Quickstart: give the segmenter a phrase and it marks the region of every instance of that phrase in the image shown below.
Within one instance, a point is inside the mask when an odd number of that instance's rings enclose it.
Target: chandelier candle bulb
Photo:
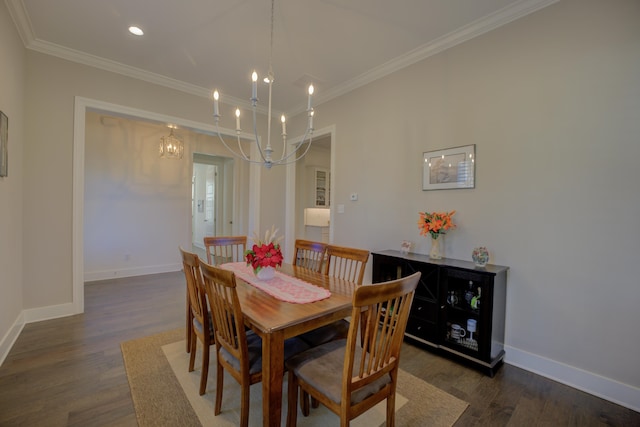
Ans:
[[[214,117],[219,117],[219,102],[218,104],[219,98],[219,94],[217,90],[215,90],[213,94],[214,102]]]
[[[284,115],[281,116],[282,128],[282,134],[285,135],[286,135],[286,119]]]
[[[241,130],[240,123],[240,110],[238,107],[235,112],[236,118],[236,130],[239,131]]]
[[[307,109],[310,110],[311,110],[311,106],[312,96],[314,92],[314,88],[312,84],[310,86],[309,84],[308,92],[309,96],[308,97],[308,105]]]
[[[257,82],[258,76],[256,71],[253,71],[252,76],[252,95],[251,99],[252,101],[256,101],[257,99]]]

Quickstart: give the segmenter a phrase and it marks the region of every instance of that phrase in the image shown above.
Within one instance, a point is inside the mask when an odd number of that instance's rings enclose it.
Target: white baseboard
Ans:
[[[561,383],[585,392],[620,405],[640,413],[640,389],[575,367],[505,345],[505,363],[518,367]]]
[[[25,323],[23,312],[21,312],[16,319],[14,323],[7,332],[4,336],[0,342],[0,367],[3,364],[10,351],[21,332],[24,327]]]
[[[151,266],[138,267],[118,270],[112,270],[88,272],[84,271],[84,281],[87,282],[93,281],[127,277],[132,277],[144,275],[180,271],[183,267],[181,263],[172,264]]]
[[[53,319],[79,314],[75,303],[65,303],[61,304],[22,310],[13,325],[7,332],[0,342],[0,367],[6,358],[25,325],[29,323]],[[182,264],[171,264],[173,265],[156,266],[115,271],[110,271],[90,273],[85,273],[85,281],[100,280],[117,277],[130,277],[142,275],[179,271],[183,268]]]
[[[620,405],[640,413],[640,389],[581,369],[509,346],[505,346],[505,363],[518,367]],[[0,342],[0,366],[1,366],[25,325],[28,323],[68,316],[76,314],[73,302],[52,306],[23,310]],[[179,270],[182,266],[177,264],[177,268],[168,266],[161,271],[155,269],[149,272],[118,277],[128,277],[138,275],[159,273]],[[107,278],[114,278],[112,274]]]
[[[71,303],[61,304],[23,310],[23,314],[25,323],[30,323],[47,320],[79,314],[76,310],[75,304]]]

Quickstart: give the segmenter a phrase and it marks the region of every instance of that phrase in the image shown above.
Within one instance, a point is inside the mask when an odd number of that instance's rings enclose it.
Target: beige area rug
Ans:
[[[235,426],[239,424],[240,406],[239,402],[240,390],[234,379],[226,374],[224,382],[222,413],[214,417],[213,408],[215,393],[215,364],[211,366],[205,396],[198,395],[200,369],[188,373],[188,355],[185,351],[184,330],[179,329],[140,339],[122,343],[121,348],[139,426],[213,426],[218,427]],[[405,372],[400,370],[396,402],[396,426],[452,426],[469,404]],[[312,410],[309,417],[298,416],[298,425],[308,427],[339,425],[338,417],[322,406]],[[381,402],[378,406],[352,421],[351,425],[356,427],[384,426],[385,414],[385,402]],[[261,383],[251,386],[250,426],[262,426]],[[283,426],[286,418],[286,395],[283,404]],[[196,367],[200,366],[200,361],[196,358]],[[286,394],[286,378],[284,388]]]

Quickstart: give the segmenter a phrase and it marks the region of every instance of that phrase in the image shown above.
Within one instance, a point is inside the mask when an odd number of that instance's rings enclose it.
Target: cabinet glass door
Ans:
[[[490,301],[491,296],[487,294],[491,288],[485,285],[484,277],[467,272],[462,272],[452,269],[447,269],[443,294],[444,301],[440,304],[443,309],[443,319],[441,332],[443,339],[442,344],[458,351],[480,358],[486,353],[486,342],[489,337],[485,337],[485,330],[490,330],[488,322],[483,315],[483,309],[485,302]]]

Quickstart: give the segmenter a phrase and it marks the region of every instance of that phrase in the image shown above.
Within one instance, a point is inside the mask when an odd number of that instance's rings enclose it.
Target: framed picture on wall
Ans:
[[[8,117],[4,113],[0,111],[0,177],[4,177],[8,176]]]
[[[426,152],[423,153],[423,190],[457,189],[466,188],[475,188],[475,145],[464,146]]]

